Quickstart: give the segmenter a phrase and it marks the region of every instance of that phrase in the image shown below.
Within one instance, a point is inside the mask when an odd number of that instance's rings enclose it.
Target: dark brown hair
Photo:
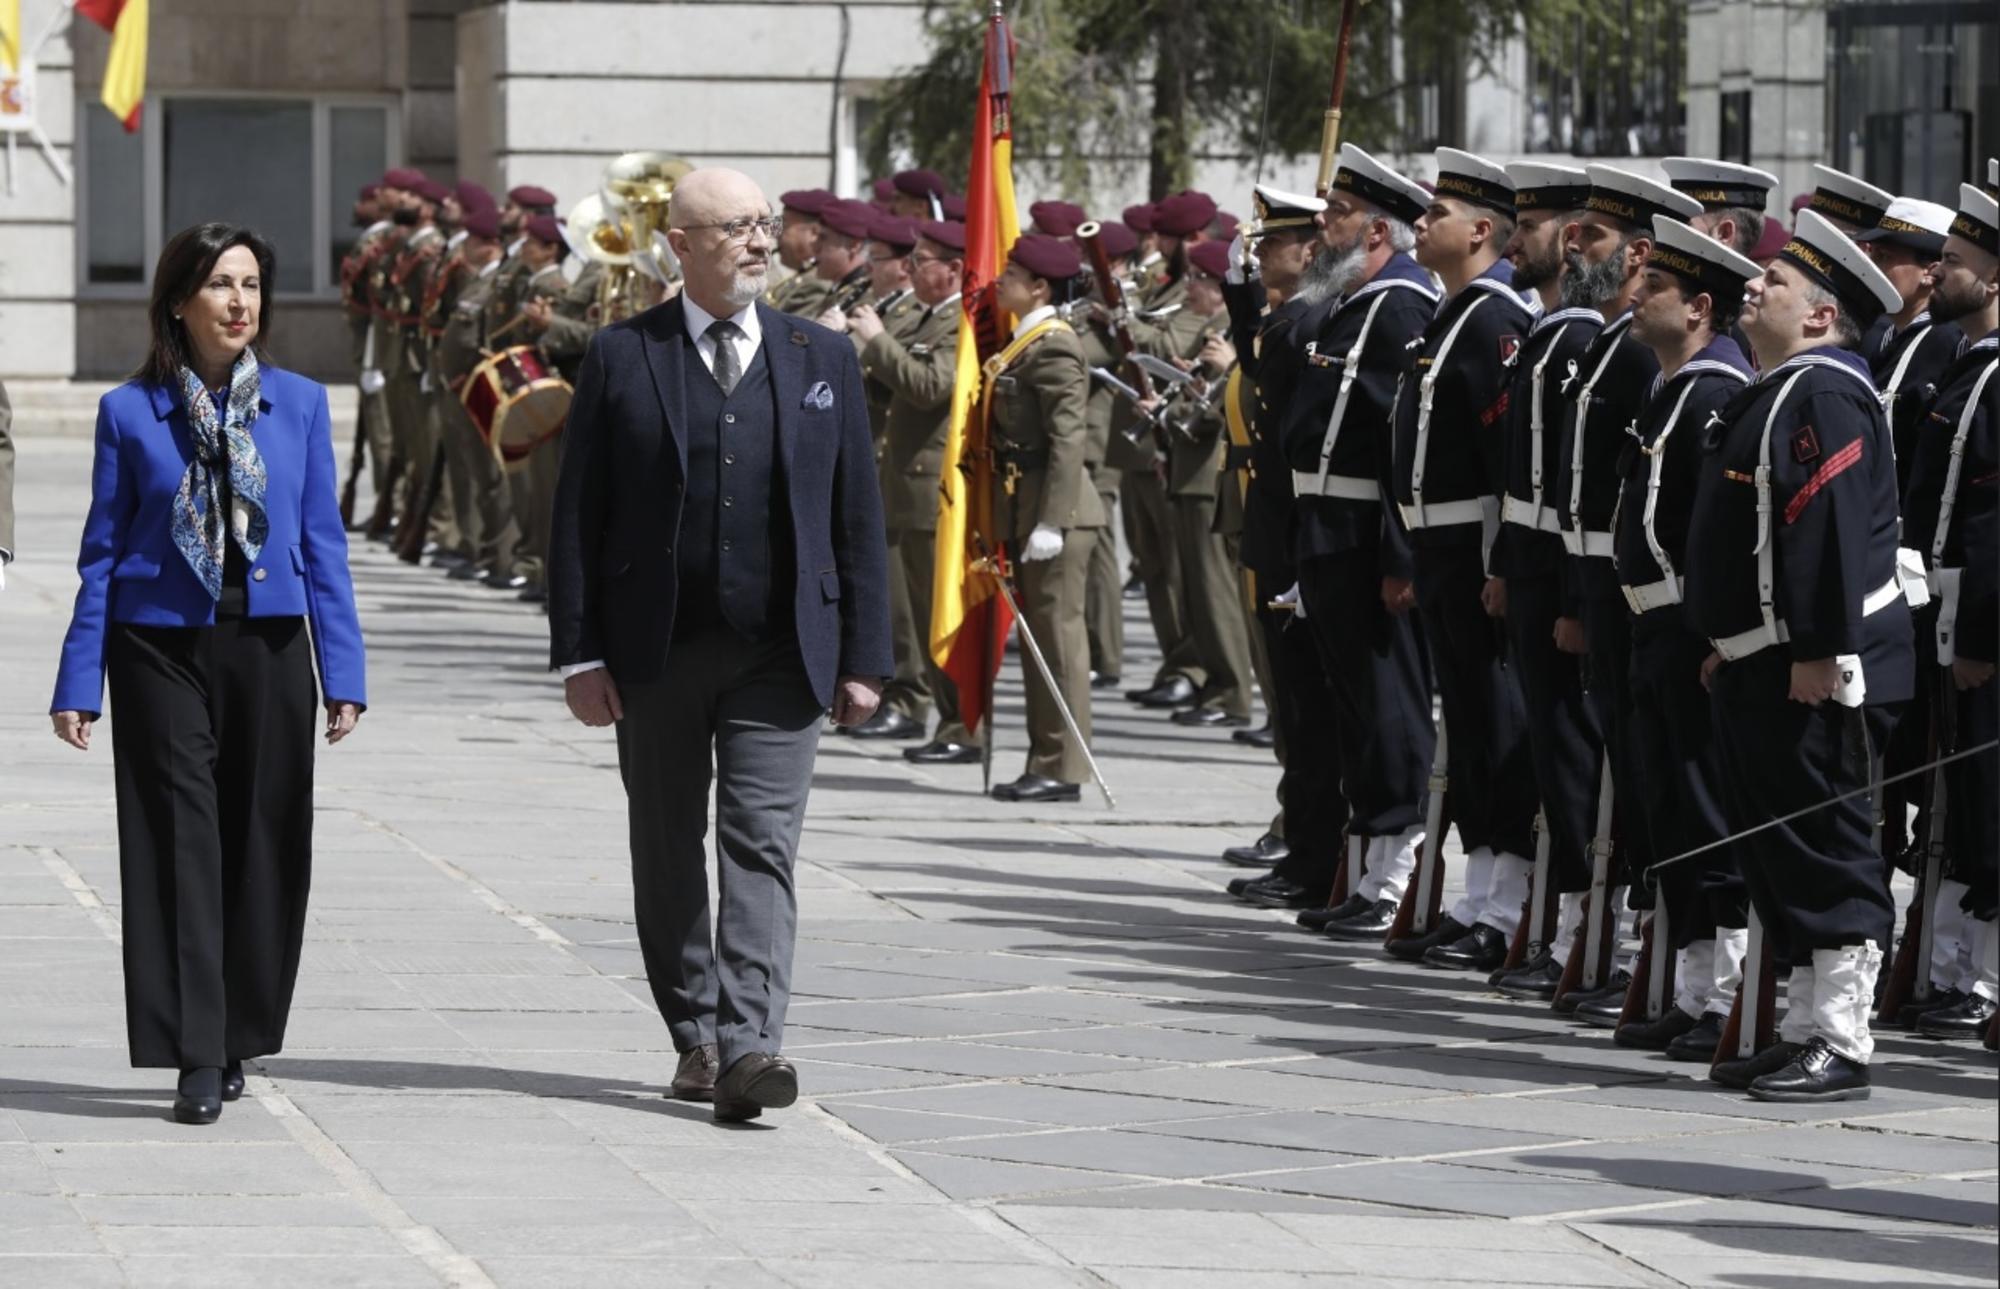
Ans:
[[[152,295],[148,311],[151,338],[148,356],[133,378],[170,389],[178,388],[181,368],[193,368],[195,357],[184,323],[175,315],[202,286],[223,254],[236,245],[248,248],[257,260],[261,284],[257,335],[251,346],[261,361],[265,356],[265,342],[271,331],[273,312],[272,294],[276,281],[275,254],[270,244],[251,228],[220,222],[193,225],[170,238],[154,270]]]

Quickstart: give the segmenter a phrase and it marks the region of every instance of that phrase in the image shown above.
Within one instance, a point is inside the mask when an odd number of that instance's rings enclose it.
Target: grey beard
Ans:
[[[733,276],[724,297],[734,310],[740,310],[753,304],[763,295],[768,272],[760,266],[755,273],[739,269]]]
[[[1311,305],[1317,305],[1345,293],[1355,285],[1365,256],[1365,245],[1358,238],[1347,247],[1338,249],[1319,246],[1302,274],[1297,294]]]
[[[1561,286],[1561,301],[1564,307],[1593,309],[1601,312],[1615,296],[1622,282],[1623,251],[1625,244],[1622,240],[1619,247],[1597,263],[1586,262],[1578,252],[1565,251],[1564,258],[1566,269]]]

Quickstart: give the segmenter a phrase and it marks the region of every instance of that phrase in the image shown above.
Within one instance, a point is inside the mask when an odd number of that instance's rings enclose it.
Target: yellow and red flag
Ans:
[[[138,130],[144,95],[148,31],[149,0],[76,0],[76,12],[113,34],[101,92],[101,101],[121,122],[129,133]]]
[[[20,30],[20,0],[0,0],[0,70],[18,73],[24,34]]]
[[[1002,553],[993,519],[993,466],[987,443],[987,398],[982,363],[1002,348],[1013,322],[997,305],[994,286],[1019,231],[1011,168],[1010,94],[1014,45],[998,3],[985,35],[985,56],[975,115],[971,172],[968,181],[963,317],[958,339],[956,379],[941,477],[930,647],[937,664],[959,689],[961,716],[968,730],[976,732],[987,717],[992,683],[1002,664],[1004,642],[1013,625],[1010,610],[997,591],[992,563]]]

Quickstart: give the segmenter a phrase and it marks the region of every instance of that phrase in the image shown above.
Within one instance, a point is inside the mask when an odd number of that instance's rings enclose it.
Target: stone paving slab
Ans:
[[[118,946],[120,906],[108,746],[81,757],[55,745],[41,713],[70,599],[89,444],[28,438],[19,457],[20,556],[0,601],[0,993],[0,1286],[657,1285],[1243,1286],[1992,1284],[1996,1252],[1996,1077],[1991,1055],[1885,1034],[1873,1100],[1832,1107],[1766,1106],[1708,1088],[1695,1074],[1450,974],[1415,970],[1297,931],[1287,914],[1234,905],[1216,852],[1267,825],[1276,773],[1266,757],[1215,735],[1172,729],[1114,699],[1097,704],[1098,748],[1125,806],[1009,807],[978,796],[978,769],[909,767],[895,746],[826,737],[798,873],[803,915],[789,1046],[802,1069],[802,1106],[737,1130],[659,1094],[674,1061],[637,953],[622,801],[609,737],[569,723],[542,663],[543,621],[511,600],[361,548],[353,556],[376,702],[355,740],[320,756],[315,895],[288,1051],[254,1064],[251,1093],[205,1131],[169,1122],[170,1078],[126,1066]],[[1016,671],[1001,684],[997,770],[1010,776],[1023,751]],[[1127,607],[1134,675],[1152,663],[1143,611]]]

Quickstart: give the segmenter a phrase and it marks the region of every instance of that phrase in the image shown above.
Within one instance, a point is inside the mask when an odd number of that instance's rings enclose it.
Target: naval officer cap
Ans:
[[[1641,235],[1651,235],[1654,217],[1662,215],[1686,221],[1703,212],[1699,201],[1670,187],[1629,171],[1608,165],[1590,164],[1585,168],[1591,187],[1583,209],[1618,221]]]
[[[1530,212],[1567,212],[1583,209],[1590,192],[1589,175],[1580,168],[1537,162],[1514,162],[1506,165],[1505,171],[1515,190],[1515,208],[1518,215]]]
[[[2000,200],[1991,192],[1970,184],[1962,184],[1960,188],[1960,206],[1951,224],[1950,232],[1972,243],[1990,255],[2000,256]]]
[[[967,234],[965,225],[961,222],[948,220],[942,221],[925,220],[918,223],[917,229],[922,238],[949,250],[963,254],[966,247]]]
[[[1807,208],[1827,218],[1840,220],[1863,229],[1876,227],[1894,200],[1894,195],[1845,173],[1824,165],[1814,164],[1811,168],[1814,185]]]
[[[1864,329],[1885,312],[1902,307],[1901,294],[1861,247],[1819,213],[1809,210],[1800,212],[1792,235],[1777,258],[1793,266],[1832,292],[1849,315]]]
[[[1413,225],[1428,209],[1431,195],[1421,186],[1378,161],[1365,151],[1351,144],[1342,144],[1332,188],[1348,194],[1375,207],[1391,218]]]
[[[1856,234],[1853,240],[1862,244],[1886,244],[1899,246],[1934,260],[1941,254],[1945,239],[1950,231],[1955,212],[1939,204],[1917,199],[1897,197],[1875,227]]]
[[[1698,201],[1706,211],[1742,208],[1761,212],[1766,208],[1769,192],[1778,185],[1776,176],[1757,168],[1719,160],[1678,156],[1666,158],[1660,163],[1672,187]]]
[[[1326,207],[1325,201],[1317,197],[1289,192],[1258,183],[1253,189],[1251,222],[1244,231],[1246,238],[1257,238],[1269,233],[1291,229],[1308,229],[1314,226],[1316,218]]]
[[[1077,228],[1087,221],[1086,211],[1076,204],[1060,201],[1037,201],[1030,206],[1030,217],[1039,231],[1050,236],[1064,238],[1073,236]]]
[[[539,208],[551,210],[558,203],[555,194],[543,188],[532,185],[521,185],[509,190],[508,199],[517,206],[524,208]]]
[[[1435,154],[1436,175],[1433,185],[1435,196],[1455,199],[1494,211],[1512,219],[1515,214],[1515,187],[1503,167],[1474,154],[1450,147],[1439,147]]]
[[[1709,294],[1721,312],[1734,313],[1741,305],[1746,283],[1762,274],[1758,264],[1672,216],[1658,215],[1653,218],[1653,241],[1646,267],[1670,272],[1695,291]]]
[[[1072,243],[1041,234],[1026,234],[1014,242],[1009,259],[1031,274],[1054,283],[1062,283],[1074,278],[1083,270],[1079,253]]]

